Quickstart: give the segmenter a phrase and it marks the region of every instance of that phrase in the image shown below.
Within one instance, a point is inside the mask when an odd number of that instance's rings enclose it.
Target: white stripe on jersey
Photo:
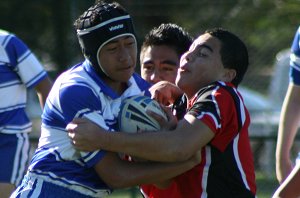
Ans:
[[[2,127],[1,128],[1,133],[10,134],[15,134],[20,132],[27,133],[31,131],[32,127],[32,123],[30,122],[28,123],[26,123],[22,125],[6,125]]]
[[[48,149],[49,147],[48,151],[45,151],[45,154],[49,152],[55,155],[57,161],[66,160],[76,160],[80,158],[80,153],[74,147],[71,143],[70,139],[68,137],[68,133],[62,128],[60,131],[59,129],[48,126],[43,125],[41,135],[39,141],[38,148],[46,146]],[[58,155],[57,153],[59,153],[59,157]]]
[[[239,157],[238,148],[239,138],[240,134],[238,132],[238,135],[234,138],[233,145],[233,149],[235,160],[236,162],[241,175],[241,177],[246,188],[250,191],[250,188],[246,178],[246,175],[241,164],[240,158]]]
[[[201,114],[197,116],[197,119],[202,119],[203,116],[208,115],[213,120],[215,125],[217,129],[220,129],[221,127],[221,123],[218,122],[215,116],[216,115],[214,115],[210,112],[203,112],[205,111],[201,112]]]
[[[11,35],[7,33],[8,34],[5,34],[1,35],[1,40],[0,38],[1,43],[0,41],[1,44],[3,42],[2,46],[5,48],[9,42],[10,40],[13,36],[14,35]],[[2,41],[6,40],[5,41],[5,42]]]
[[[25,58],[23,61],[18,64],[18,69],[17,71],[22,80],[23,83],[27,85],[27,87],[29,87],[34,84],[38,81],[40,80],[40,78],[46,75],[46,73],[41,64],[33,54],[31,54]],[[35,66],[29,69],[28,65],[32,65]]]
[[[295,54],[292,53],[290,56],[290,66],[299,71],[300,71],[300,57],[299,57]]]
[[[207,198],[208,194],[207,196],[207,185],[209,170],[209,168],[211,164],[211,149],[208,145],[207,147],[206,145],[205,150],[206,163],[203,169],[202,184],[202,191],[201,198]]]
[[[243,126],[246,120],[246,115],[244,103],[241,98],[241,97],[238,92],[236,88],[232,89],[235,91],[236,95],[237,96],[238,96],[240,107],[241,116],[240,114],[241,121],[242,123],[241,122],[242,126]]]
[[[24,175],[23,175],[25,171],[25,168],[27,168],[27,164],[26,163],[28,159],[29,146],[28,135],[29,134],[25,133],[23,134],[16,134],[18,140],[15,154],[14,161],[12,174],[10,182],[16,185],[19,185],[20,182]]]
[[[0,98],[6,98],[1,102],[0,106],[1,120],[6,120],[1,122],[1,129],[0,133],[12,133],[10,134],[29,132],[31,129],[31,123],[25,111],[27,96],[27,90],[26,86],[29,87],[33,86],[43,79],[47,75],[41,64],[22,41],[15,36],[4,31],[1,31],[0,36],[0,53],[1,57],[0,62],[1,71],[5,71],[1,74],[3,75],[0,81]],[[10,53],[10,51],[6,49],[8,44],[12,45],[13,48],[16,49],[17,53]],[[10,117],[10,120],[5,119],[1,119],[1,118]],[[15,60],[13,59],[18,59],[14,62],[10,62],[10,60]]]
[[[26,89],[24,85],[22,84],[13,84],[17,81],[14,81],[14,83],[5,83],[5,85],[11,84],[10,86],[6,86],[1,88],[0,91],[0,98],[5,98],[5,100],[1,100],[0,107],[0,113],[6,111],[10,111],[14,109],[23,108],[25,107],[26,102],[27,98],[22,96],[26,96]],[[0,85],[0,86],[4,86],[2,85],[4,84]]]
[[[103,192],[103,189],[110,190],[107,186],[100,182],[92,167],[105,156],[106,152],[101,150],[93,152],[80,152],[75,149],[72,144],[65,129],[66,125],[75,117],[86,117],[100,126],[111,131],[116,127],[119,110],[122,100],[127,97],[134,95],[141,95],[141,92],[148,87],[148,83],[137,76],[137,83],[135,78],[131,77],[129,81],[127,90],[119,97],[96,75],[95,71],[91,70],[91,66],[86,62],[70,69],[64,73],[56,80],[48,97],[42,117],[43,119],[41,136],[39,142],[39,147],[34,155],[32,162],[29,168],[30,172],[33,172],[47,181],[53,183],[72,189],[78,188],[80,192],[85,194],[89,193],[95,196],[95,192]],[[82,174],[82,177],[74,177],[74,174]],[[144,87],[142,91],[140,87]]]
[[[9,58],[6,52],[4,47],[0,47],[0,62],[3,63],[9,63]],[[0,43],[2,43],[1,36],[0,38]]]
[[[237,163],[238,169],[239,170],[244,184],[249,191],[250,189],[249,185],[247,181],[246,175],[242,166],[241,161],[239,157],[240,155],[238,151],[239,151],[238,147],[240,134],[239,132],[235,138],[234,137],[233,144],[233,150],[236,163]],[[245,108],[242,101],[241,100],[240,96],[237,94],[237,96],[239,96],[240,103],[241,123],[242,121],[241,125],[244,126],[244,125],[246,118]],[[233,90],[237,93],[237,90],[235,89]]]
[[[97,124],[106,130],[108,130],[110,129],[106,126],[105,121],[101,115],[96,112],[92,112],[90,113],[84,114],[83,118],[84,117],[88,119]]]

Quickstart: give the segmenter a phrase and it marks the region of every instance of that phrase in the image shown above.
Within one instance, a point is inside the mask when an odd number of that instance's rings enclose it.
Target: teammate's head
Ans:
[[[115,2],[111,3],[107,3],[103,1],[96,1],[95,5],[92,6],[86,11],[75,21],[74,25],[77,32],[77,36],[83,53],[86,59],[88,59],[97,72],[101,75],[104,73],[107,77],[107,75],[101,64],[99,58],[99,53],[102,47],[109,42],[117,38],[124,36],[130,36],[134,38],[136,46],[136,39],[133,24],[130,16],[124,8],[119,4]]]
[[[206,33],[208,33],[212,36],[218,38],[218,39],[221,43],[221,47],[220,54],[221,54],[222,62],[225,68],[235,69],[236,73],[235,77],[231,82],[237,87],[242,80],[248,68],[249,62],[248,51],[246,46],[242,40],[239,37],[232,33],[226,30],[219,28],[214,28],[216,29],[207,30]]]
[[[154,28],[146,35],[143,43],[141,49],[140,59],[141,65],[141,74],[143,78],[152,83],[155,83],[162,80],[166,80],[171,82],[175,82],[176,77],[181,55],[188,50],[192,43],[193,39],[183,28],[175,24],[170,23],[166,24],[162,24],[159,26]]]

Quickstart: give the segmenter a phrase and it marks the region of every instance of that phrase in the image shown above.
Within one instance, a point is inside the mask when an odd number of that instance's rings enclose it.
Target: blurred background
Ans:
[[[254,153],[258,188],[258,197],[270,197],[273,192],[278,185],[275,178],[275,146],[279,115],[282,102],[288,84],[289,49],[296,30],[300,23],[300,0],[174,0],[119,0],[118,2],[124,6],[132,16],[135,24],[139,45],[142,43],[144,36],[150,29],[163,23],[173,22],[183,27],[195,37],[209,28],[221,27],[231,30],[242,38],[248,46],[250,57],[250,66],[243,82],[239,88],[249,109],[252,119],[250,130],[250,135]],[[22,38],[44,65],[53,80],[62,72],[79,61],[83,60],[73,26],[74,20],[85,10],[93,4],[95,0],[0,0],[0,28],[10,31]],[[33,94],[28,95],[29,104],[28,111],[34,123],[34,129],[32,135],[33,146],[39,136],[40,115],[41,111]],[[131,189],[118,190],[111,197],[141,197],[136,187]],[[296,141],[294,156],[298,152]],[[136,71],[139,72],[139,65]]]

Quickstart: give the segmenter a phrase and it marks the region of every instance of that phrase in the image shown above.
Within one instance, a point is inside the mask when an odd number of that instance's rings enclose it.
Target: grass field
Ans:
[[[258,172],[257,174],[256,172],[257,190],[257,197],[260,198],[270,198],[277,187],[278,185],[277,181],[274,175],[272,176],[267,176],[263,174]],[[131,188],[129,189],[117,190],[112,193],[109,197],[112,198],[143,198],[138,189],[138,188]]]
[[[260,198],[270,198],[278,186],[278,183],[275,177],[275,175],[267,177],[263,174],[259,173],[256,173],[257,191],[257,197]]]

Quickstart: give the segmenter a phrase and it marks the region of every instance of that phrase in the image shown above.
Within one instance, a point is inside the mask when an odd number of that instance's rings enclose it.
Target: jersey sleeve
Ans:
[[[6,48],[7,53],[9,57],[10,62],[12,69],[13,70],[17,73],[24,84],[29,88],[33,87],[39,82],[47,76],[47,74],[42,65],[37,58],[29,49],[25,43],[20,39],[14,35],[10,35],[10,39],[8,44]]]
[[[86,86],[78,85],[76,86],[70,86],[66,88],[61,89],[60,94],[60,100],[61,108],[65,118],[66,123],[70,122],[76,117],[82,117],[86,118],[90,120],[101,127],[107,130],[111,130],[110,126],[107,126],[103,117],[102,106],[101,101],[94,92],[93,90]],[[99,150],[94,152],[80,152],[81,159],[87,167],[93,167],[97,162],[103,158],[106,153],[104,150]]]
[[[232,97],[229,92],[224,89],[220,88],[215,88],[206,91],[197,97],[193,105],[188,112],[188,114],[191,114],[200,120],[204,123],[215,133],[215,136],[210,143],[217,147],[221,150],[224,150],[229,143],[238,132],[238,126],[236,110],[234,101]]]
[[[290,82],[294,83],[295,84],[300,86],[300,27],[299,27],[296,32],[291,48],[290,63]]]

